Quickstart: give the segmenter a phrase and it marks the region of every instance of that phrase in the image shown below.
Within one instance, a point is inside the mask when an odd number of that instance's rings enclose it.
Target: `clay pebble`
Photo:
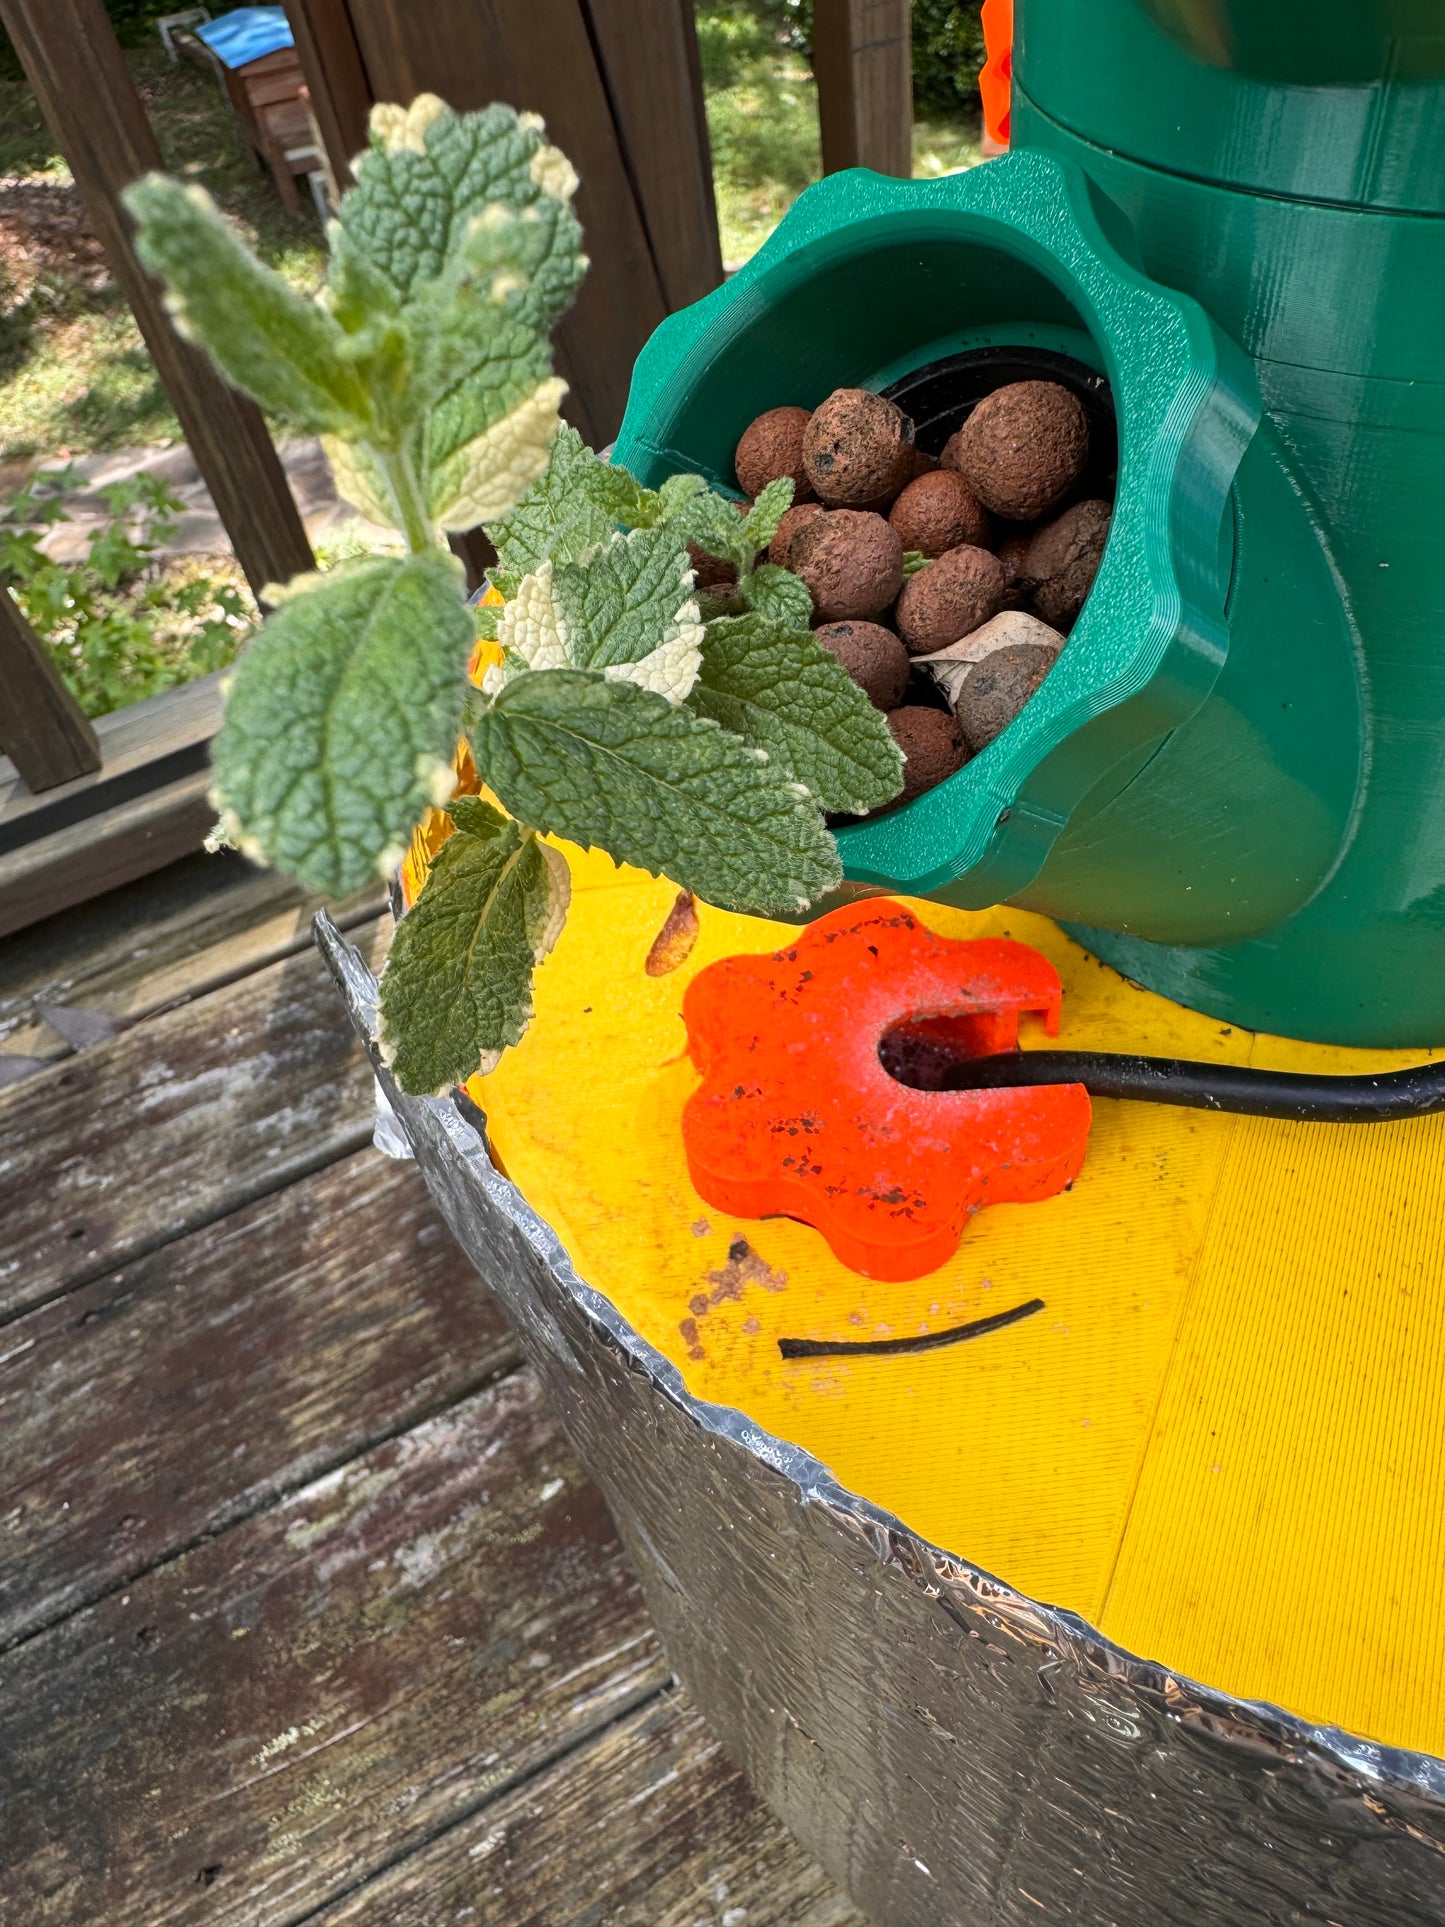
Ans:
[[[818,644],[833,655],[879,710],[891,710],[902,702],[910,674],[910,657],[898,637],[890,630],[872,621],[836,621],[819,626],[813,633]]]
[[[1002,517],[1031,521],[1057,507],[1080,480],[1088,458],[1088,423],[1082,404],[1070,390],[1057,383],[1033,380],[1007,384],[982,399],[942,451],[941,466],[959,471],[982,504]]]
[[[826,512],[820,503],[806,502],[790,507],[781,518],[768,552],[770,563],[790,569],[793,545],[799,533],[810,521]]]
[[[976,753],[996,738],[1021,711],[1043,681],[1057,658],[1057,651],[1037,644],[1022,643],[995,650],[974,666],[964,679],[956,701],[957,719],[970,749]]]
[[[1107,539],[1113,509],[1107,501],[1091,499],[1076,503],[1037,531],[1029,545],[1023,563],[1022,574],[1032,605],[1042,618],[1056,628],[1067,629],[1078,616],[1097,573]]]
[[[912,654],[929,654],[976,629],[1000,611],[1007,596],[1008,578],[1000,561],[987,550],[972,544],[953,548],[907,579],[898,602],[897,617],[899,631]]]
[[[803,438],[803,461],[807,479],[818,498],[830,507],[863,508],[891,500],[914,474],[913,423],[893,402],[864,389],[838,389],[812,413]]]
[[[905,551],[916,550],[933,559],[960,545],[991,546],[994,522],[958,471],[939,469],[916,477],[904,487],[891,508],[889,519],[898,534]]]
[[[749,498],[755,498],[769,482],[786,476],[794,481],[794,502],[801,502],[813,493],[804,468],[803,453],[804,436],[810,419],[808,410],[793,405],[771,409],[751,422],[737,444],[734,465],[739,486]]]
[[[839,508],[807,522],[792,541],[790,566],[810,590],[816,615],[826,621],[875,617],[896,600],[903,585],[902,547],[894,530],[881,515]]]
[[[905,759],[903,789],[891,807],[911,801],[943,781],[967,763],[970,755],[957,719],[945,712],[927,707],[910,705],[893,710],[887,717],[889,729]]]

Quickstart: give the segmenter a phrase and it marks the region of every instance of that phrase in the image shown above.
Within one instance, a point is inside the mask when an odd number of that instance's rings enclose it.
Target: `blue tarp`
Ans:
[[[233,10],[197,27],[196,34],[227,67],[234,70],[276,51],[293,45],[293,36],[283,6],[274,5],[246,7]]]

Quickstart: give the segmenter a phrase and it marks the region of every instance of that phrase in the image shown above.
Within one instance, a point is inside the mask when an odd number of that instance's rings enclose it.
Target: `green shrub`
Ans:
[[[11,594],[88,715],[97,716],[228,665],[251,626],[255,609],[236,572],[195,557],[157,561],[157,544],[165,540],[182,505],[162,481],[144,473],[101,490],[108,515],[90,536],[85,559],[65,564],[46,555],[40,546],[45,527],[72,519],[61,498],[74,483],[69,471],[45,476],[7,502],[0,512],[0,594]]]

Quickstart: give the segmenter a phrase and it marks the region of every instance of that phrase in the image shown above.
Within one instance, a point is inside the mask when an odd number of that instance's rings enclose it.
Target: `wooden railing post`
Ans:
[[[117,197],[128,182],[161,165],[160,151],[106,12],[104,0],[0,0],[0,14],[55,139],[71,168],[96,233],[132,310],[237,557],[254,591],[315,566],[287,479],[258,408],[227,385],[204,353],[179,339],[166,313],[160,289],[143,270],[133,250],[129,224]]]
[[[815,0],[813,15],[814,72],[818,90],[823,172],[858,166],[905,178],[912,173],[911,33],[909,0]]]
[[[38,793],[96,771],[101,767],[101,753],[95,730],[62,679],[44,647],[6,589],[0,583],[0,751],[9,756],[30,792]]]
[[[285,0],[286,12],[307,82],[314,116],[338,189],[350,185],[350,161],[365,149],[371,98],[365,69],[345,0]]]

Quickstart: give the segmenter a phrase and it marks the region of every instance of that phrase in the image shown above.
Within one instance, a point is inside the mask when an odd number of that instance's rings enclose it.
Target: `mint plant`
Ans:
[[[381,1043],[405,1091],[436,1092],[494,1064],[531,1020],[533,975],[566,919],[569,871],[547,834],[604,850],[725,908],[796,915],[841,881],[840,861],[822,812],[861,812],[898,793],[902,762],[881,715],[811,635],[805,586],[759,559],[791,499],[791,482],[773,483],[747,510],[684,473],[649,491],[562,426],[548,335],[586,270],[571,203],[577,176],[534,118],[500,106],[461,116],[425,95],[406,109],[380,106],[332,231],[328,281],[317,302],[298,295],[256,260],[198,191],[152,175],[127,191],[142,260],[165,282],[176,323],[273,414],[324,439],[342,491],[363,511],[403,532],[407,554],[361,558],[267,592],[276,607],[239,661],[214,755],[214,798],[232,842],[320,891],[341,892],[394,870],[427,806],[448,807],[454,828],[393,942],[381,990]],[[495,545],[497,606],[470,609],[445,534],[483,523]],[[709,599],[696,593],[689,542],[730,564],[737,586]],[[454,794],[457,743],[464,734],[483,782],[502,805]],[[466,669],[480,635],[497,659],[474,688]]]

